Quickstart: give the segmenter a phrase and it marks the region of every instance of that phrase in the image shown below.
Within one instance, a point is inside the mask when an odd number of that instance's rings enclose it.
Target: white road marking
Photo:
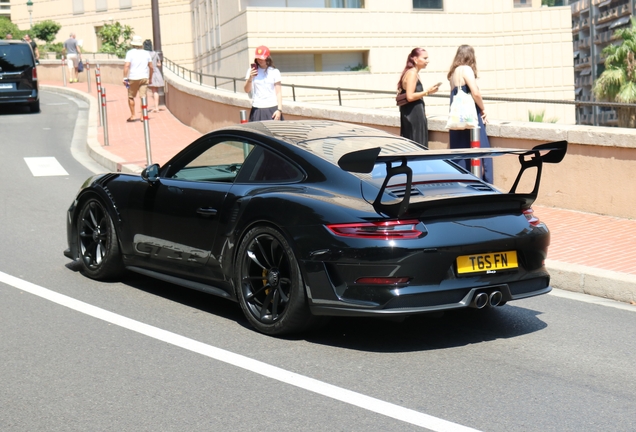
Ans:
[[[35,177],[44,176],[69,176],[68,172],[62,167],[55,157],[25,157],[24,159],[27,165]]]
[[[454,423],[336,386],[311,378],[238,354],[196,341],[189,338],[136,321],[23,280],[0,271],[0,282],[85,314],[173,345],[249,371],[291,385],[349,404],[408,423],[438,432],[477,432],[477,430]]]

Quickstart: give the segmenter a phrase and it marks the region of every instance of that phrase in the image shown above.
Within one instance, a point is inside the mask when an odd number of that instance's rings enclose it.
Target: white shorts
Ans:
[[[68,68],[77,68],[79,63],[79,56],[76,54],[68,54],[67,57],[67,64]]]

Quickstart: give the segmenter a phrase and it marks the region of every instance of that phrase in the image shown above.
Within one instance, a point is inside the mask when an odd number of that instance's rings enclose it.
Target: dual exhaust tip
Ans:
[[[495,307],[500,305],[503,300],[503,294],[499,291],[493,291],[489,294],[485,292],[479,292],[474,296],[473,300],[470,305],[472,307],[478,309],[482,309],[487,306]]]

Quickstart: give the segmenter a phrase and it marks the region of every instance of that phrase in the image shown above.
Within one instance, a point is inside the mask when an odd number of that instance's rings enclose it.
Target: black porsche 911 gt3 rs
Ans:
[[[428,150],[409,140],[363,126],[325,121],[250,122],[212,132],[192,143],[163,166],[150,165],[139,175],[112,173],[93,176],[85,182],[67,213],[68,257],[80,261],[83,274],[96,279],[116,279],[125,269],[238,301],[249,322],[260,332],[275,335],[302,331],[316,324],[322,316],[401,316],[466,307],[489,307],[551,291],[544,263],[550,238],[548,228],[533,216],[531,205],[537,196],[543,163],[557,163],[566,155],[567,142],[543,144],[532,149],[494,149]],[[518,155],[522,167],[510,193],[504,193],[456,165],[452,160],[506,155]],[[532,192],[516,192],[520,177],[529,168],[537,169]]]

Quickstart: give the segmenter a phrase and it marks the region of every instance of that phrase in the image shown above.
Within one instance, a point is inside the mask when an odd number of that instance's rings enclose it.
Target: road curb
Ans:
[[[636,304],[636,275],[617,272],[579,265],[550,260],[546,260],[546,267],[551,276],[551,284],[554,288],[592,295],[598,297],[610,299],[627,303]]]
[[[63,94],[75,97],[86,101],[89,105],[86,150],[90,157],[110,172],[139,173],[144,169],[134,164],[127,164],[125,160],[120,157],[113,154],[104,148],[99,142],[97,137],[98,129],[98,103],[96,98],[85,92],[71,88],[46,85],[41,85],[40,89],[56,93]]]

